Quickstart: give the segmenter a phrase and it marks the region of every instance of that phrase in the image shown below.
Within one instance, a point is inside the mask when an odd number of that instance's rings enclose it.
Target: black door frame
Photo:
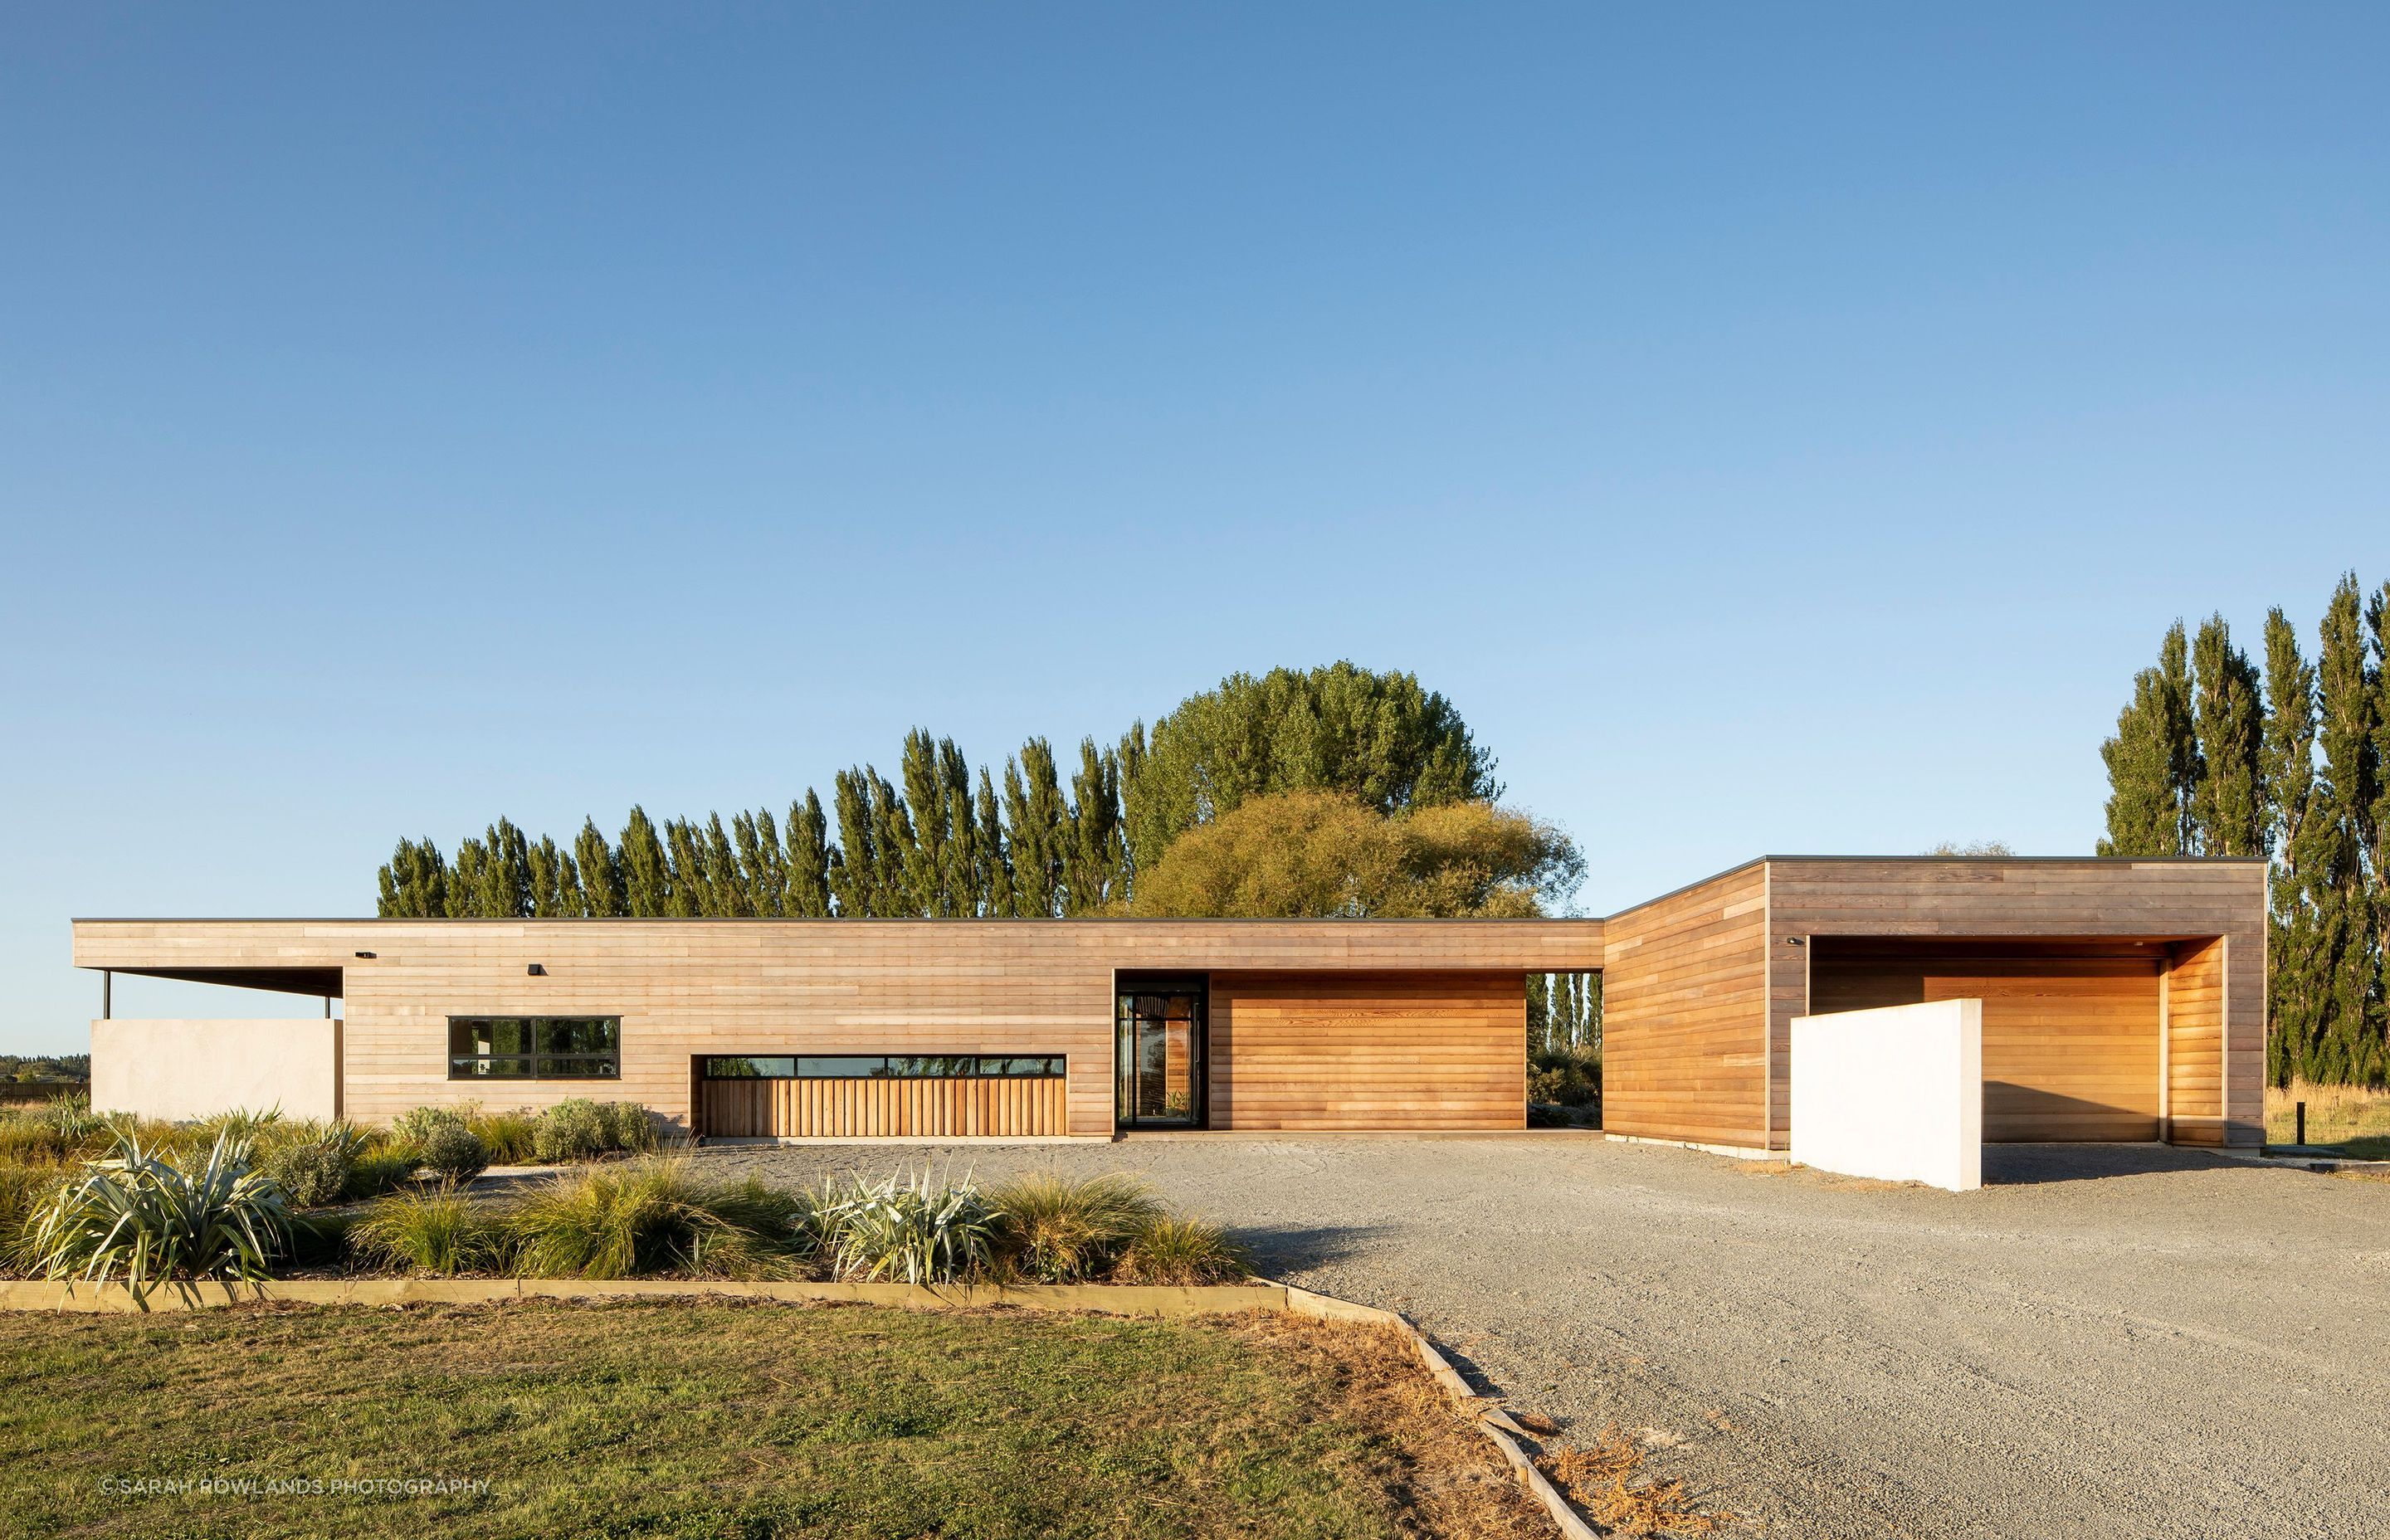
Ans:
[[[1211,1056],[1208,975],[1200,973],[1114,973],[1114,1093],[1116,1131],[1163,1130],[1201,1130],[1208,1127]],[[1186,1118],[1138,1117],[1123,1100],[1124,1069],[1135,1048],[1124,1043],[1129,1025],[1124,1005],[1130,997],[1141,995],[1181,995],[1192,997],[1190,1043],[1190,1114]]]

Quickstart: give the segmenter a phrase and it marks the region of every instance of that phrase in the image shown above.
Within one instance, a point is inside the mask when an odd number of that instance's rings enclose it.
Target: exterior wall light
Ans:
[[[527,969],[527,973],[531,976],[546,976],[546,970],[543,964],[537,963],[530,963]]]
[[[356,958],[363,959],[374,959],[378,955],[372,951],[357,951],[353,954]]]

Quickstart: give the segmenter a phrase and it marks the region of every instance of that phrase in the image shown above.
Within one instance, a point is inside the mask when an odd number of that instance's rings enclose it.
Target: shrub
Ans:
[[[1600,1099],[1601,1054],[1600,1048],[1588,1046],[1546,1049],[1531,1053],[1528,1080],[1529,1102],[1574,1107],[1598,1107]]]
[[[347,1243],[352,1253],[372,1264],[417,1273],[443,1276],[499,1268],[506,1255],[500,1228],[454,1185],[444,1183],[435,1188],[384,1198],[347,1230]]]
[[[558,1176],[520,1203],[508,1219],[519,1268],[528,1276],[618,1278],[674,1272],[710,1277],[787,1277],[798,1271],[813,1242],[803,1197],[766,1187],[755,1177],[735,1185],[702,1181],[685,1160],[653,1159]]]
[[[358,1157],[366,1146],[366,1136],[353,1125],[341,1121],[325,1123],[311,1121],[285,1125],[284,1137],[263,1150],[257,1162],[260,1169],[280,1185],[294,1204],[303,1209],[339,1201],[346,1193]]]
[[[1139,1181],[1115,1173],[1077,1180],[1046,1173],[1014,1179],[993,1189],[987,1199],[997,1213],[992,1244],[1002,1269],[1047,1282],[1068,1282],[1101,1277],[1110,1270],[1121,1248],[1144,1226],[1161,1215],[1161,1207]]]
[[[355,1158],[341,1196],[351,1201],[377,1197],[410,1184],[423,1163],[419,1148],[411,1144],[400,1143],[369,1149]]]
[[[460,1120],[449,1119],[432,1123],[415,1145],[419,1165],[450,1182],[469,1182],[490,1165],[487,1148],[476,1134]]]
[[[842,1275],[867,1281],[886,1277],[913,1284],[953,1281],[983,1274],[992,1264],[998,1213],[968,1181],[957,1187],[936,1183],[926,1174],[890,1177],[874,1185],[855,1176],[844,1189],[829,1184],[815,1200],[814,1230]]]
[[[63,1186],[34,1219],[30,1243],[44,1275],[53,1278],[122,1282],[146,1312],[149,1294],[162,1282],[192,1294],[199,1281],[250,1282],[263,1278],[274,1257],[287,1250],[289,1237],[289,1201],[278,1184],[251,1167],[249,1141],[227,1129],[219,1133],[203,1160],[191,1156],[162,1157],[144,1149],[136,1134],[119,1132],[113,1156],[86,1163],[84,1174]]]
[[[645,1106],[637,1102],[617,1101],[599,1104],[598,1110],[608,1149],[644,1153],[653,1151],[659,1143],[654,1120]]]
[[[534,1129],[534,1154],[539,1161],[552,1162],[589,1159],[609,1149],[607,1116],[597,1103],[584,1098],[572,1098],[555,1104],[538,1116]]]
[[[1249,1253],[1216,1226],[1198,1219],[1156,1215],[1148,1218],[1129,1239],[1121,1253],[1115,1276],[1123,1282],[1187,1286],[1236,1282],[1251,1275]]]
[[[408,1110],[393,1122],[391,1132],[397,1139],[420,1146],[435,1129],[449,1124],[463,1126],[467,1122],[467,1110],[448,1107],[420,1106]]]

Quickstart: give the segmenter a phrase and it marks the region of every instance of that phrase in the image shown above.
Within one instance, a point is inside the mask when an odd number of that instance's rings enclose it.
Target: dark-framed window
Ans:
[[[711,1056],[702,1062],[705,1079],[919,1078],[1043,1078],[1062,1076],[1066,1070],[1066,1055],[783,1055],[779,1056]]]
[[[620,1078],[620,1017],[450,1017],[449,1021],[449,1079],[454,1080],[508,1079],[614,1080]]]

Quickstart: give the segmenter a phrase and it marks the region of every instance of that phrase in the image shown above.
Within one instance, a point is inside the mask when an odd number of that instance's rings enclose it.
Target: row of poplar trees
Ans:
[[[1600,1046],[1602,975],[1597,972],[1536,973],[1527,975],[1528,1033],[1530,1051],[1548,1053],[1573,1049],[1597,1049]]]
[[[1151,866],[1180,833],[1254,798],[1300,789],[1333,789],[1382,815],[1499,795],[1492,757],[1478,746],[1454,706],[1407,673],[1368,671],[1350,663],[1231,676],[1106,749],[1086,738],[1067,785],[1048,741],[1034,737],[1004,763],[1000,778],[970,766],[952,741],[917,728],[905,739],[895,783],[868,764],[838,773],[829,808],[812,789],[777,819],[769,809],[657,823],[638,806],[611,840],[590,819],[569,842],[530,836],[503,817],[445,855],[431,840],[402,840],[379,876],[379,912],[387,917],[1045,918],[1118,911],[1127,902],[1137,868]]]
[[[2179,622],[2165,635],[2156,666],[2140,672],[2114,737],[2101,745],[2111,787],[2101,854],[2266,856],[2270,862],[2268,1074],[2274,1082],[2382,1083],[2390,1078],[2390,1006],[2385,1003],[2384,962],[2390,937],[2390,583],[2367,598],[2352,572],[2339,582],[2324,612],[2311,659],[2281,608],[2267,616],[2261,664],[2234,643],[2221,616],[2212,617],[2189,636]]]
[[[1120,755],[1086,739],[1067,795],[1049,743],[1034,738],[1004,764],[1001,793],[984,765],[975,775],[953,742],[917,729],[906,737],[900,758],[901,789],[869,764],[837,773],[830,811],[811,789],[778,819],[770,809],[657,823],[638,805],[611,841],[590,819],[567,847],[549,836],[534,841],[503,816],[445,858],[432,841],[402,840],[379,876],[379,913],[401,918],[1045,918],[1100,911],[1126,892],[1129,857],[1122,820]]]

